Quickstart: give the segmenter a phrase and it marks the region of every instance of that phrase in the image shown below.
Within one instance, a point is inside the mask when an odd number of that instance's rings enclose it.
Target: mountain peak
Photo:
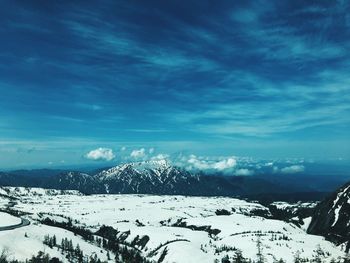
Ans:
[[[152,160],[139,162],[127,163],[119,165],[103,171],[96,175],[97,177],[106,179],[114,177],[119,177],[124,175],[128,175],[129,177],[132,175],[139,175],[141,176],[147,174],[153,173],[159,175],[163,173],[166,169],[171,168],[170,164],[167,160],[163,159],[158,159],[160,160]]]
[[[162,169],[170,167],[171,165],[169,161],[165,159],[156,159],[158,160],[153,160],[138,162],[131,163],[131,164],[134,168],[138,170],[157,169]]]

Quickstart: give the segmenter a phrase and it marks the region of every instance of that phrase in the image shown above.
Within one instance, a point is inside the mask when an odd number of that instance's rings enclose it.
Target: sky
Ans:
[[[283,158],[350,159],[350,5],[348,1],[206,1],[202,0],[174,1],[134,1],[39,1],[3,1],[0,15],[0,168],[43,167],[101,162],[114,163],[122,160],[178,154],[189,156],[242,156],[258,158]]]

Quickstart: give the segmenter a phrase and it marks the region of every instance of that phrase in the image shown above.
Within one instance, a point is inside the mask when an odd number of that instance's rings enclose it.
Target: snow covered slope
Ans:
[[[239,248],[244,256],[256,261],[258,249],[256,244],[261,243],[260,248],[267,262],[272,262],[276,259],[282,258],[288,262],[293,262],[296,253],[302,258],[312,258],[320,250],[324,251],[323,260],[328,263],[332,258],[344,256],[344,252],[338,247],[321,237],[307,234],[304,229],[293,224],[278,220],[270,219],[270,212],[268,208],[257,203],[232,198],[218,197],[198,197],[143,195],[92,195],[86,196],[69,192],[63,193],[54,196],[49,194],[37,195],[19,196],[12,209],[26,213],[25,217],[32,221],[31,225],[14,231],[0,234],[0,246],[7,246],[16,256],[19,252],[19,258],[24,258],[29,254],[45,248],[47,252],[57,256],[57,250],[52,251],[40,243],[43,239],[43,233],[54,233],[60,237],[67,235],[82,247],[89,253],[99,253],[102,259],[106,252],[100,253],[100,249],[92,244],[85,244],[81,238],[60,228],[43,225],[39,222],[46,218],[59,222],[65,222],[69,217],[75,226],[83,227],[94,232],[101,231],[103,225],[110,226],[117,230],[116,234],[117,238],[129,244],[138,244],[139,239],[144,241],[142,245],[136,245],[144,257],[156,261],[163,257],[165,262],[213,262],[221,259],[227,255],[232,258]],[[31,252],[21,249],[28,244],[23,235],[27,232],[28,240],[33,239]]]
[[[19,187],[0,187],[0,194],[4,197],[8,196],[9,197],[18,198],[23,197],[44,196],[69,195],[82,195],[79,191],[73,190],[63,190],[47,189],[39,188]]]
[[[92,245],[85,241],[80,237],[73,234],[73,233],[60,228],[47,226],[42,224],[31,224],[31,225],[13,230],[7,231],[0,231],[0,252],[5,251],[9,255],[9,259],[25,260],[36,254],[40,251],[44,251],[52,257],[56,257],[60,259],[64,262],[68,262],[66,260],[65,254],[60,253],[56,248],[51,248],[43,243],[45,235],[49,234],[56,237],[59,242],[66,237],[73,242],[74,246],[79,245],[86,255],[97,255],[102,260],[107,260],[107,251],[96,246]],[[108,262],[114,262],[113,260]]]
[[[21,222],[20,218],[16,217],[13,216],[7,213],[0,212],[0,228],[2,227],[14,225],[20,224]]]

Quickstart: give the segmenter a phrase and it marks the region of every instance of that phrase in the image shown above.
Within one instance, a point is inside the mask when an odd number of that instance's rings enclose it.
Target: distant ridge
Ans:
[[[202,172],[190,172],[181,167],[172,165],[169,161],[162,159],[139,162],[127,163],[113,167],[97,170],[88,173],[80,171],[63,171],[57,170],[49,171],[47,175],[42,169],[37,175],[34,171],[30,171],[30,177],[26,171],[13,173],[0,173],[0,186],[16,186],[49,188],[63,190],[78,190],[86,194],[148,194],[213,196],[240,196],[256,198],[263,201],[266,196],[271,196],[272,192],[276,196],[281,196],[287,193],[300,192],[300,189],[291,187],[286,183],[281,183],[266,179],[261,176],[224,176],[221,174],[206,174]]]

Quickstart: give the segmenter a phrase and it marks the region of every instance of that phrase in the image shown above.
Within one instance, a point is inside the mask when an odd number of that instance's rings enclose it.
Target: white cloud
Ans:
[[[237,162],[235,158],[231,157],[226,158],[212,159],[208,158],[198,157],[194,155],[190,155],[187,160],[183,156],[182,161],[182,165],[187,169],[191,170],[212,171],[225,171],[229,169],[231,169],[236,166]]]
[[[219,171],[234,167],[237,163],[235,159],[233,158],[227,158],[229,159],[225,159],[221,161],[217,162],[213,164],[214,169],[221,170]]]
[[[112,149],[106,148],[104,148],[100,147],[100,148],[93,150],[89,152],[85,155],[85,158],[92,160],[99,160],[110,161],[114,159],[115,158],[115,154],[114,154]]]
[[[281,172],[286,174],[290,174],[302,172],[306,169],[305,168],[303,165],[291,165],[293,166],[289,166],[281,169]]]
[[[132,158],[139,159],[146,157],[145,148],[142,148],[138,150],[133,150],[130,155]]]
[[[254,171],[248,169],[242,168],[243,169],[239,169],[234,172],[236,174],[234,175],[243,176],[249,176],[254,174]]]
[[[150,148],[149,150],[149,154],[153,154],[155,150],[154,148]]]
[[[157,155],[152,157],[151,160],[168,160],[169,159],[169,155],[167,154],[159,154]]]

